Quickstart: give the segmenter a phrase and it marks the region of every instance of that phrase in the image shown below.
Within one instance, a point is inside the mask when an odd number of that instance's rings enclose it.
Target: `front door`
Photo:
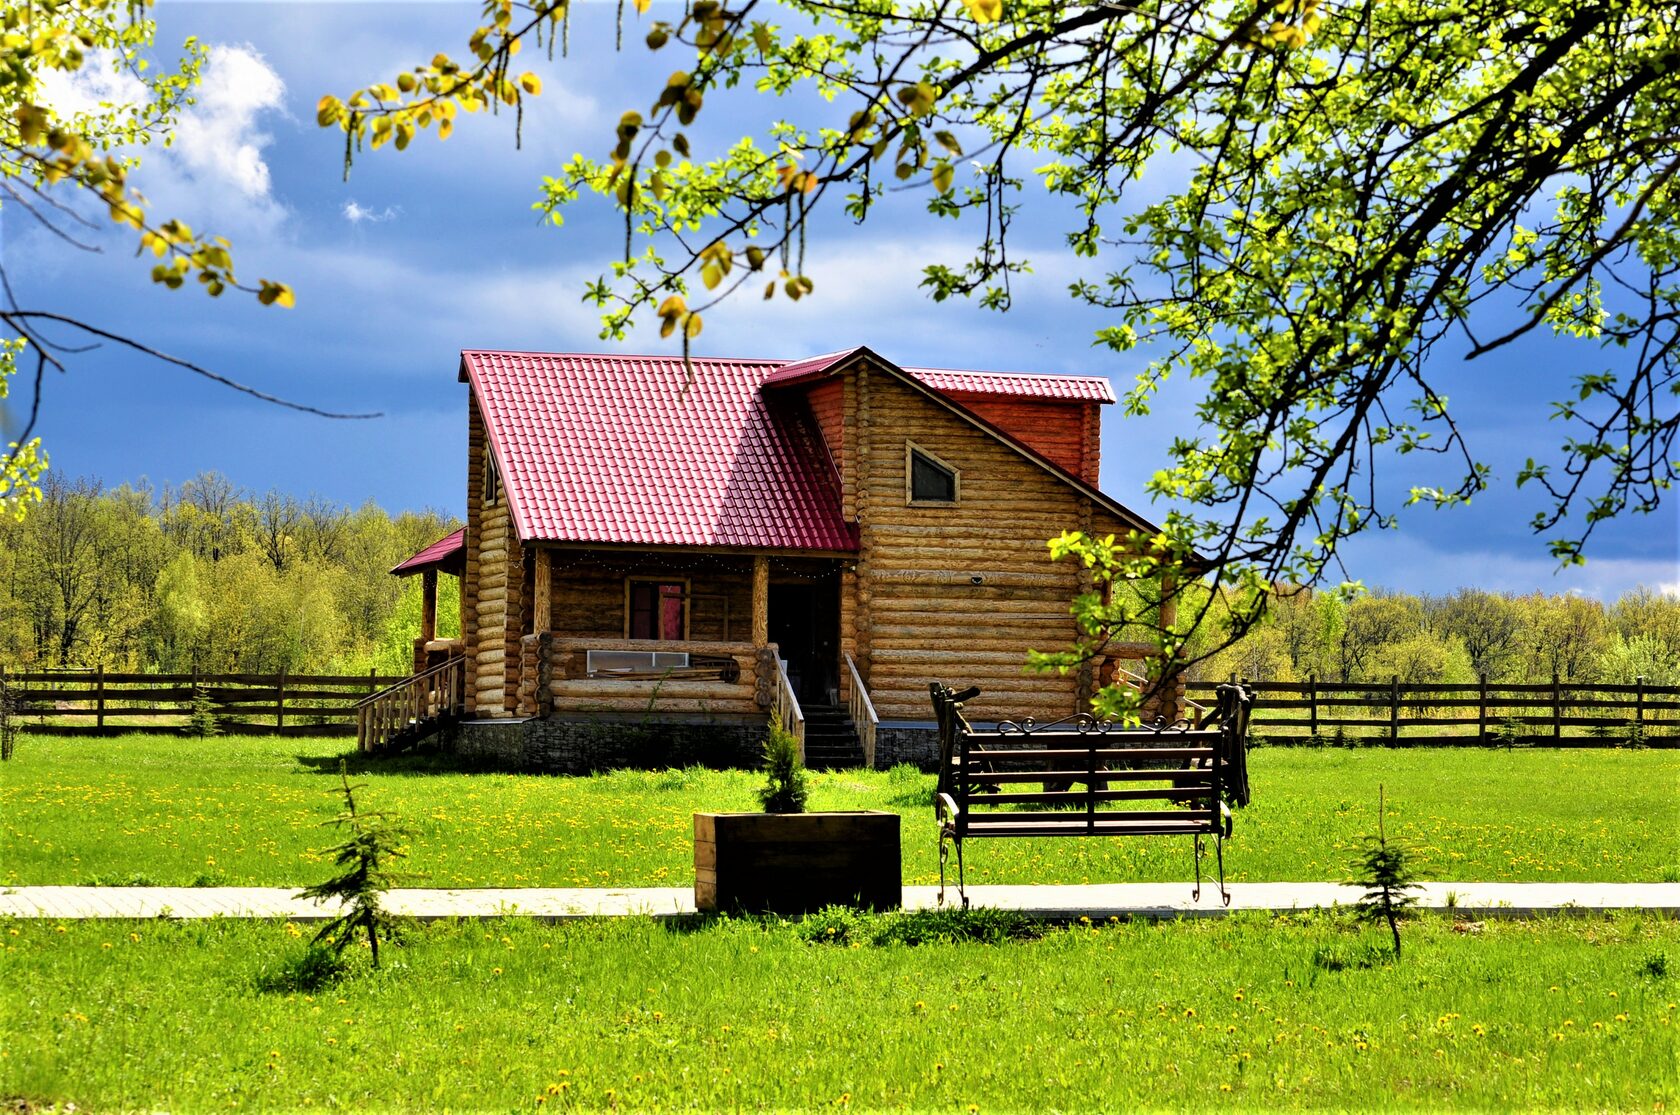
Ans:
[[[790,681],[801,704],[831,704],[838,699],[838,587],[834,578],[825,578],[816,582],[773,584],[769,587],[768,632],[770,640],[778,645],[781,657],[786,661]]]

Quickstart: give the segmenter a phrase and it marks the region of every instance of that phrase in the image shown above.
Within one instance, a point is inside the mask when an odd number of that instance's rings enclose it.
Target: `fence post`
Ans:
[[[105,669],[102,662],[97,668],[96,681],[96,728],[102,730],[105,722]]]
[[[1398,739],[1399,687],[1398,675],[1392,675],[1390,691],[1390,713],[1389,736],[1391,744],[1397,743]]]
[[[1554,743],[1561,741],[1561,693],[1559,675],[1554,671],[1552,682],[1553,728]]]
[[[1309,734],[1316,743],[1319,732],[1318,727],[1318,718],[1316,680],[1316,674],[1309,672],[1308,685],[1309,715]]]
[[[1483,745],[1487,744],[1488,730],[1488,691],[1487,674],[1483,671],[1479,676],[1478,740]]]
[[[369,696],[377,690],[376,680],[377,674],[377,667],[372,667],[369,672],[368,689]]]
[[[283,729],[285,725],[285,714],[286,666],[281,666],[277,679],[276,729]]]
[[[1636,697],[1635,710],[1635,739],[1641,737],[1643,733],[1644,707],[1644,689],[1645,679],[1644,675],[1638,675],[1635,680]]]

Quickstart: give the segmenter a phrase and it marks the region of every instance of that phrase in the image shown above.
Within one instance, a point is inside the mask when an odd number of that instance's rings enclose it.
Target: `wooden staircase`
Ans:
[[[805,766],[815,770],[835,770],[861,767],[865,765],[865,754],[847,707],[836,705],[804,705],[803,710],[805,721]]]
[[[442,663],[368,696],[356,705],[358,750],[368,753],[396,751],[412,746],[458,719],[464,710],[465,657],[455,655]]]

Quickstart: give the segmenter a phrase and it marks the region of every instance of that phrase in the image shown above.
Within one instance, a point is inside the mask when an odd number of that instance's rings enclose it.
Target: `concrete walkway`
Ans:
[[[1216,886],[1204,882],[1200,902],[1192,901],[1190,884],[1019,885],[971,886],[967,891],[973,906],[1018,910],[1032,917],[1056,920],[1214,916],[1241,910],[1279,913],[1352,904],[1360,894],[1358,887],[1316,882],[1232,883],[1230,907],[1221,906]],[[294,889],[245,887],[206,888],[30,886],[0,890],[0,918],[86,919],[172,917],[186,919],[225,917],[318,921],[332,916],[331,908],[296,898]],[[524,916],[548,919],[609,916],[672,917],[695,912],[692,888],[397,889],[388,893],[386,905],[392,912],[424,919]],[[1644,910],[1680,917],[1680,883],[1424,883],[1420,908],[1441,912],[1454,909],[1479,915],[1526,916],[1572,911]],[[927,910],[938,905],[938,887],[913,886],[904,888],[904,907]],[[958,902],[954,887],[945,894],[949,905]]]

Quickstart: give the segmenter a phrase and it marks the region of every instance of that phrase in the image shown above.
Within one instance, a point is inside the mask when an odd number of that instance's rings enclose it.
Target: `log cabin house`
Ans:
[[[1045,541],[1068,529],[1120,534],[1157,529],[1097,488],[1101,407],[1115,401],[1106,378],[903,368],[862,346],[798,361],[695,358],[691,375],[680,358],[464,350],[458,376],[467,386],[467,526],[394,569],[428,578],[416,667],[456,662],[465,716],[453,731],[459,750],[527,769],[577,771],[619,765],[754,764],[772,712],[801,738],[810,765],[932,763],[937,748],[929,681],[982,686],[969,716],[1056,719],[1082,710],[1113,661],[1064,676],[1026,673],[1025,650],[1063,647],[1076,635],[1068,603],[1087,583],[1077,564],[1051,562]],[[438,573],[461,575],[461,640],[433,639]],[[1114,648],[1117,661],[1142,648]]]

